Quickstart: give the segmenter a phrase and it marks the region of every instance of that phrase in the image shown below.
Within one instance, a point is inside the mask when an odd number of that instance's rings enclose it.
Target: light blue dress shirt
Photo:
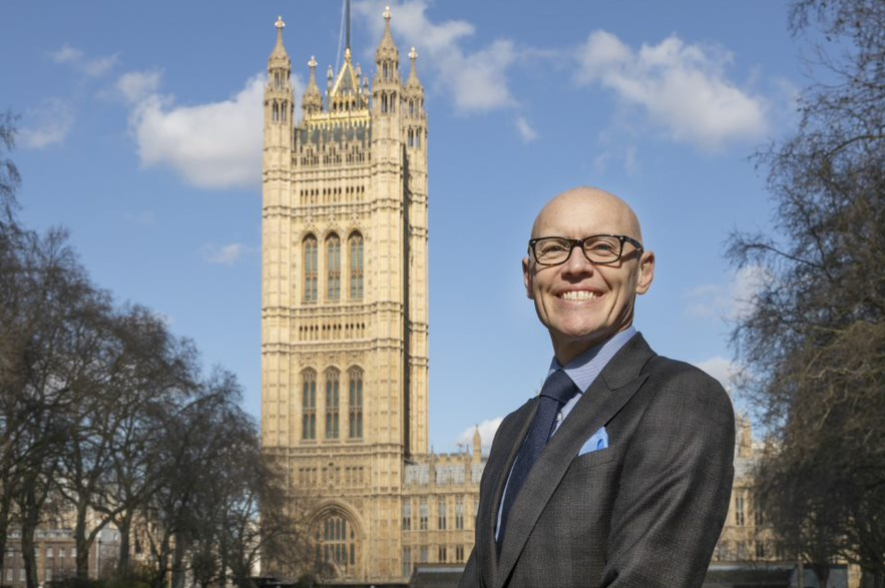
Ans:
[[[579,400],[612,358],[637,332],[633,326],[616,334],[612,338],[600,345],[587,350],[563,367],[559,363],[555,357],[552,359],[547,377],[557,370],[562,368],[575,384],[579,391],[572,399],[563,406],[558,415],[551,435],[555,433]]]

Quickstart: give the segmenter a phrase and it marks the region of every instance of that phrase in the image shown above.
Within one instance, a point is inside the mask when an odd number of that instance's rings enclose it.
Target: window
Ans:
[[[327,273],[327,300],[331,302],[336,302],[340,300],[341,280],[341,245],[340,240],[337,235],[333,234],[326,239]]]
[[[747,560],[747,543],[743,541],[737,542],[737,560]]]
[[[305,238],[303,243],[304,263],[304,303],[316,303],[318,298],[317,296],[318,262],[317,239],[311,235]]]
[[[359,300],[363,298],[363,274],[364,270],[363,255],[363,250],[364,246],[363,237],[358,233],[354,233],[349,237],[350,259],[350,298],[353,300]]]
[[[412,573],[411,547],[403,547],[403,577],[410,577]]]
[[[743,496],[737,496],[735,504],[735,522],[737,526],[745,526],[745,519],[744,500]]]
[[[438,530],[446,530],[447,526],[447,507],[445,498],[440,498],[438,504]]]
[[[464,499],[461,495],[456,498],[455,511],[455,527],[458,531],[464,529]]]
[[[349,437],[353,439],[363,437],[363,388],[362,369],[354,367],[349,370]]]
[[[49,558],[53,557],[53,548],[51,547],[47,547],[46,552],[46,557]]]
[[[315,531],[316,553],[318,560],[330,564],[345,574],[349,574],[354,570],[356,563],[356,545],[354,529],[344,517],[339,515],[332,515],[325,518]]]
[[[76,557],[76,547],[71,547],[70,550],[70,557]]]
[[[457,564],[458,563],[460,563],[464,562],[464,553],[465,553],[463,545],[460,545],[456,546],[456,555],[455,555]]]
[[[8,582],[12,582],[14,577],[14,575],[13,577],[14,572],[12,568],[7,568],[6,573],[6,581]]]
[[[309,369],[302,373],[303,386],[302,393],[302,439],[308,440],[312,440],[316,439],[316,372]]]
[[[426,546],[421,546],[419,554],[419,562],[417,563],[427,563],[428,561],[428,547]]]
[[[60,558],[64,558],[65,556],[65,550],[63,547],[59,547],[58,550],[58,557]]]
[[[403,506],[403,515],[402,528],[407,531],[411,529],[411,520],[412,514],[411,503],[407,501]]]
[[[755,546],[756,558],[761,559],[765,558],[765,546],[763,541],[756,541]]]
[[[447,559],[447,547],[444,545],[440,545],[438,548],[438,563],[446,563]]]
[[[754,517],[756,526],[762,526],[765,524],[764,509],[764,505],[761,498],[757,496],[754,501]]]
[[[426,499],[422,498],[419,507],[419,530],[428,530],[428,520],[429,516],[428,511],[428,507]],[[426,561],[426,559],[422,561]]]
[[[50,582],[52,579],[52,568],[51,568],[47,566],[45,569],[44,574],[44,578],[45,582]]]
[[[26,572],[24,568],[21,568],[19,574],[19,580],[21,581],[25,581],[26,579]]]
[[[325,397],[326,407],[326,423],[325,433],[326,439],[335,439],[339,438],[339,373],[337,369],[331,368],[325,372],[326,386],[326,393]]]

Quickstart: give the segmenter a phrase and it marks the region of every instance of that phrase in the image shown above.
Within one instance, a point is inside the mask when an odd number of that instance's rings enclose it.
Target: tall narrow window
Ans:
[[[464,517],[465,511],[464,504],[464,500],[463,496],[459,496],[456,498],[455,511],[455,528],[459,530],[464,529]]]
[[[447,530],[447,506],[445,498],[440,498],[438,504],[438,530]]]
[[[744,496],[737,496],[736,499],[735,517],[735,522],[737,526],[745,526],[745,513]]]
[[[326,381],[326,394],[325,398],[326,404],[326,426],[325,435],[327,439],[335,439],[339,438],[339,371],[333,368],[329,368],[325,373]]]
[[[350,259],[350,298],[353,300],[359,300],[363,298],[364,254],[364,243],[362,235],[358,233],[354,233],[349,237]]]
[[[412,514],[411,503],[407,500],[403,505],[403,514],[402,529],[405,531],[411,530],[411,524]]]
[[[361,369],[354,367],[349,370],[349,438],[363,438],[363,374]]]
[[[412,558],[411,547],[403,547],[403,577],[410,577],[412,573]]]
[[[428,530],[428,525],[429,511],[427,502],[425,498],[422,498],[419,507],[419,530]]]
[[[302,374],[303,385],[302,388],[302,439],[309,440],[316,439],[316,373],[312,370],[305,370]]]
[[[340,300],[341,280],[341,243],[339,237],[332,233],[326,240],[327,286],[327,300],[333,302]]]
[[[304,303],[316,303],[318,287],[317,283],[318,277],[318,246],[316,238],[312,235],[308,235],[304,240],[303,244],[304,260]]]

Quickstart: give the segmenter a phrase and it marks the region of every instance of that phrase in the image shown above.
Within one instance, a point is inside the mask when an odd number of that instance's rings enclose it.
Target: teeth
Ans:
[[[592,300],[596,298],[596,294],[594,292],[586,291],[569,291],[562,294],[561,297],[564,300],[576,301],[581,300]]]

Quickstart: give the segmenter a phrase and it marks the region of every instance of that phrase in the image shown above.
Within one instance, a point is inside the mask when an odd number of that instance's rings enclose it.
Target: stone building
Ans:
[[[428,130],[423,87],[416,72],[417,52],[409,51],[408,77],[401,77],[400,52],[391,34],[389,8],[384,14],[386,24],[371,74],[364,74],[347,46],[344,64],[337,73],[328,68],[324,93],[319,87],[316,58],[309,61],[309,83],[301,100],[301,116],[296,120],[290,58],[283,42],[284,20],[277,19],[277,41],[269,59],[264,104],[262,311],[262,436],[264,448],[287,470],[293,494],[309,509],[309,524],[322,576],[336,581],[385,583],[407,580],[413,563],[442,561],[463,562],[472,544],[474,514],[482,463],[481,452],[436,456],[428,450]]]

